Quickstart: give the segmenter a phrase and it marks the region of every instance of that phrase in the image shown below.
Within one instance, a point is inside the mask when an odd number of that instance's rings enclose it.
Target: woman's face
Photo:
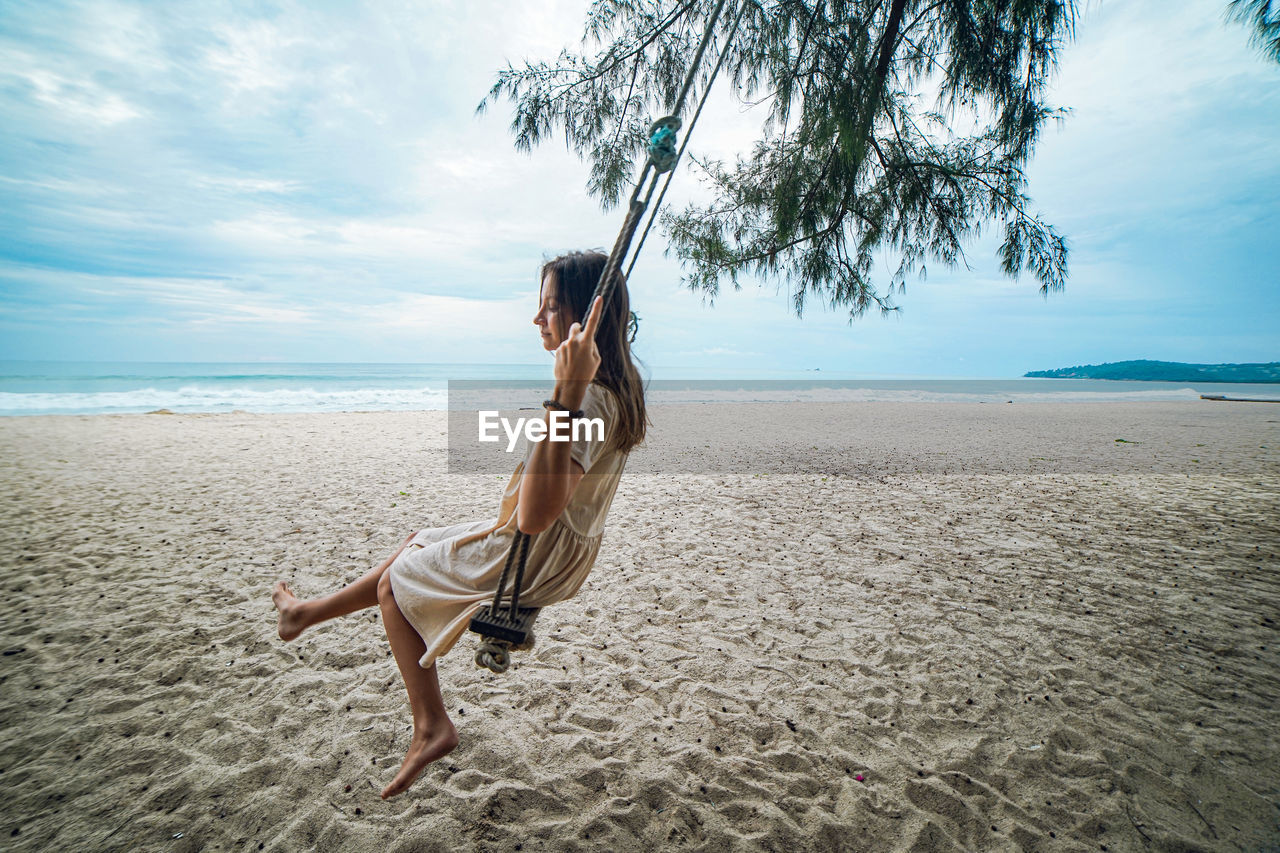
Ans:
[[[539,328],[544,349],[548,351],[555,351],[564,340],[564,334],[575,320],[568,305],[561,303],[556,294],[557,288],[552,274],[548,273],[542,284],[539,308],[533,319],[533,323]]]

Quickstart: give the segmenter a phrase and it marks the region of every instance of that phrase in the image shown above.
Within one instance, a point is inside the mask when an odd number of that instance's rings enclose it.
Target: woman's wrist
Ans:
[[[580,410],[590,381],[558,380],[554,386],[553,399],[567,410]]]

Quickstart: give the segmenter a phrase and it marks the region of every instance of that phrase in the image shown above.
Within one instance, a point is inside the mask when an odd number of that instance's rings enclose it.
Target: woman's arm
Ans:
[[[535,443],[532,451],[525,463],[517,508],[517,522],[519,529],[529,534],[536,534],[548,528],[563,511],[585,472],[579,463],[570,456],[571,442],[543,440]],[[557,383],[553,398],[569,409],[580,409],[585,392],[572,390],[570,386],[583,383]],[[551,432],[550,411],[547,411],[547,436]],[[562,419],[560,426],[561,433],[567,431],[568,423]]]
[[[531,535],[547,529],[563,511],[585,472],[570,456],[570,442],[542,440],[536,443],[526,463],[521,481],[517,511],[517,524],[520,530]],[[554,400],[572,411],[581,408],[588,387],[600,365],[600,356],[594,340],[604,302],[597,296],[584,325],[573,323],[566,339],[556,350],[554,375],[556,379]],[[550,435],[550,412],[547,413],[548,431]]]

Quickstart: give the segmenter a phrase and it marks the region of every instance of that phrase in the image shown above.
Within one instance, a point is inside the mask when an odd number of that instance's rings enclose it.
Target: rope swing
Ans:
[[[693,61],[687,70],[682,87],[669,114],[653,122],[649,129],[646,161],[629,200],[627,215],[588,306],[599,296],[607,305],[616,285],[616,278],[644,212],[649,206],[660,175],[668,176],[625,273],[629,276],[659,209],[677,165],[683,153],[734,36],[746,5],[741,5],[710,77],[703,91],[684,141],[677,149],[676,140],[683,123],[680,116],[726,0],[719,0],[710,15]],[[533,625],[540,608],[519,607],[519,601],[531,536],[517,528],[492,603],[471,619],[469,629],[482,637],[475,656],[476,665],[501,674],[509,668],[511,652],[532,649],[534,642]],[[514,565],[514,582],[504,603],[504,594]]]

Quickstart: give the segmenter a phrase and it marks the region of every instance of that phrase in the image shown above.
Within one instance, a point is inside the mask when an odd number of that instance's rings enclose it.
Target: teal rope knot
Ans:
[[[682,123],[678,117],[672,116],[667,116],[653,123],[650,128],[650,136],[647,148],[650,162],[654,165],[656,172],[660,174],[671,170],[675,165],[678,155],[676,144],[677,138],[676,134]]]

